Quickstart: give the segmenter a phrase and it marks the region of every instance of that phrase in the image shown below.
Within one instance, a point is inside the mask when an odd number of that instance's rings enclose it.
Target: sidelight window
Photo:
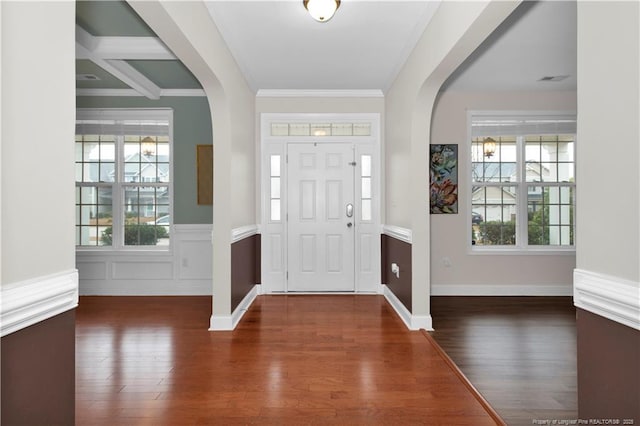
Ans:
[[[281,203],[281,187],[282,183],[281,174],[281,155],[271,155],[270,158],[270,221],[276,222],[281,220],[281,212],[282,208]]]

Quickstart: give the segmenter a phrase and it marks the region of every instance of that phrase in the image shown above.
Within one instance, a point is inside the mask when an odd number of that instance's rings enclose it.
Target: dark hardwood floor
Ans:
[[[429,339],[419,331],[408,331],[382,296],[259,296],[234,332],[207,332],[211,303],[210,297],[82,297],[77,311],[76,382],[76,421],[78,425],[181,425],[276,424],[280,425],[327,424],[354,425],[479,425],[504,424],[492,417],[449,366]]]
[[[577,420],[577,369],[575,308],[570,297],[432,297],[431,310],[435,332],[430,333],[466,376],[508,424],[513,426],[530,425],[536,420]]]

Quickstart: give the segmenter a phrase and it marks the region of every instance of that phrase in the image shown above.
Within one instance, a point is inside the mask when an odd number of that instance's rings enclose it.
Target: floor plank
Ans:
[[[382,296],[303,296],[259,296],[234,332],[208,332],[207,327],[212,301],[207,297],[82,297],[77,312],[77,424],[88,425],[140,424],[167,425],[205,424],[341,424],[492,425],[496,423],[448,366],[424,334],[408,331]]]
[[[570,297],[431,297],[431,310],[435,332],[430,333],[471,382],[508,424],[515,426],[531,425],[536,420],[577,420],[577,359],[575,309]]]

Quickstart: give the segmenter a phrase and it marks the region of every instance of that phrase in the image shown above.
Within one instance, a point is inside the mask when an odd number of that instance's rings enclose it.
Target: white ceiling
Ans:
[[[252,89],[349,90],[385,89],[390,86],[437,8],[439,1],[362,1],[344,0],[332,19],[324,24],[312,19],[304,8],[302,0],[288,1],[236,1],[208,1],[207,6],[214,20]]]
[[[226,1],[212,0],[207,2],[208,9],[252,89],[349,90],[388,89],[439,5],[439,1],[405,0],[388,1],[344,0],[331,21],[319,24],[306,13],[301,0],[259,1]],[[576,90],[576,8],[575,1],[524,2],[516,11],[446,83],[451,90]],[[538,82],[543,76],[570,75],[565,80],[557,82]]]
[[[526,1],[468,58],[449,79],[445,86],[452,90],[486,90],[533,91],[576,90],[577,86],[577,22],[575,1],[542,1],[538,2]],[[542,77],[569,76],[562,81],[539,81]]]

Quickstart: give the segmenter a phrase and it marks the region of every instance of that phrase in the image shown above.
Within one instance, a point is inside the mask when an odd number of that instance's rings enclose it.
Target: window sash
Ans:
[[[127,245],[125,239],[126,226],[125,213],[125,191],[129,188],[143,187],[148,188],[168,188],[168,204],[158,204],[155,190],[153,206],[156,212],[156,220],[161,216],[158,212],[158,206],[166,206],[167,213],[171,218],[173,210],[173,180],[172,110],[167,109],[142,110],[128,109],[77,109],[78,120],[76,124],[76,142],[85,135],[111,135],[114,144],[113,181],[103,182],[76,181],[76,188],[111,188],[112,198],[112,238],[111,245],[103,246],[98,243],[94,245],[82,245],[82,240],[78,241],[77,249],[89,249],[115,250],[130,249],[161,250],[170,249],[171,245]],[[160,147],[166,143],[168,147],[168,159],[155,159],[152,165],[156,167],[155,181],[149,182],[142,177],[136,182],[125,182],[125,167],[127,163],[125,156],[125,139],[131,136],[153,136],[155,140],[155,149],[159,151]],[[88,163],[82,158],[80,163],[76,155],[76,164],[100,164],[100,159]],[[158,179],[161,167],[167,170],[167,178]],[[77,229],[82,227],[82,221],[76,218]],[[154,232],[158,226],[166,229],[169,225],[154,225]],[[81,210],[83,206],[76,206]]]
[[[577,123],[575,115],[571,114],[537,114],[533,115],[525,113],[521,114],[511,115],[487,113],[473,113],[471,124],[471,137],[502,136],[511,136],[569,134],[575,135],[577,132]]]
[[[470,245],[473,252],[512,251],[524,251],[539,250],[547,252],[556,251],[575,250],[575,208],[576,204],[575,161],[575,116],[543,116],[532,118],[522,116],[506,117],[502,115],[482,115],[478,116],[470,114],[471,132],[469,152],[473,149],[474,138],[483,137],[516,137],[516,164],[517,170],[515,182],[497,181],[476,178],[473,173],[478,164],[485,164],[483,157],[481,162],[474,162],[472,155],[470,164],[469,183],[474,188],[500,188],[511,186],[515,187],[516,197],[515,238],[515,245]],[[573,238],[572,244],[546,245],[529,245],[529,190],[536,187],[547,188],[567,188],[573,193],[571,203],[566,205],[571,213],[571,217],[568,225],[563,223],[557,226],[568,228],[557,230],[561,234],[559,242],[564,243],[567,231]],[[547,181],[541,182],[532,180],[527,177],[526,147],[526,140],[531,134],[538,135],[573,135],[573,151],[570,157],[571,161],[563,161],[556,159],[552,164],[570,164],[573,172],[573,181]],[[473,231],[473,224],[472,205],[475,205],[472,194],[469,198],[469,211],[468,222]],[[561,215],[567,212],[558,206]],[[500,120],[505,124],[500,126]],[[502,164],[494,161],[493,164]]]

